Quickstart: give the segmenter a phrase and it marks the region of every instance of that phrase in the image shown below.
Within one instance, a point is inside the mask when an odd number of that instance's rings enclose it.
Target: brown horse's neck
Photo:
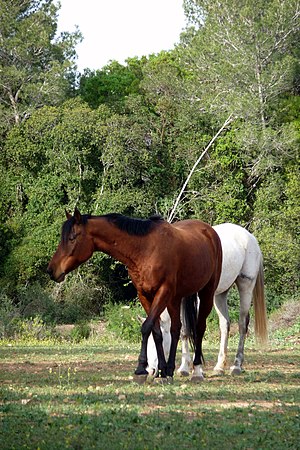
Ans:
[[[146,245],[147,237],[145,236],[134,236],[118,228],[115,224],[110,222],[105,216],[100,216],[98,217],[92,217],[88,220],[87,231],[93,239],[95,251],[100,251],[105,253],[124,264],[129,268],[136,264],[139,259],[141,249]]]

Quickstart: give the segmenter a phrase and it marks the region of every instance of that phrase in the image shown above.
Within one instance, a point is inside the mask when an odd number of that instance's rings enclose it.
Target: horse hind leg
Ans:
[[[249,312],[251,304],[252,296],[253,291],[255,283],[255,279],[251,279],[246,277],[239,277],[236,282],[239,291],[240,297],[240,304],[239,327],[239,341],[237,351],[234,362],[233,366],[230,367],[230,371],[232,375],[237,375],[241,374],[243,370],[244,354],[244,346],[249,324],[250,317]]]
[[[227,299],[228,291],[225,292],[217,295],[216,294],[214,300],[214,304],[219,320],[220,334],[221,334],[219,351],[217,363],[214,368],[214,373],[219,375],[223,375],[225,370],[227,356],[228,342],[228,338],[230,326],[230,321],[229,317]]]
[[[180,316],[179,301],[174,300],[174,302],[168,305],[168,311],[170,315],[171,319],[170,336],[171,334],[171,342],[168,361],[167,364],[167,377],[169,382],[173,380],[173,378],[175,367],[175,363],[177,347],[180,336],[181,324]]]
[[[177,371],[177,372],[180,376],[185,377],[189,376],[190,369],[191,363],[191,357],[189,347],[189,339],[184,320],[182,320],[181,336],[182,354],[181,364]],[[185,317],[184,316],[184,313],[185,303],[188,299],[184,298],[181,303],[181,318]]]
[[[177,371],[177,372],[180,376],[185,377],[189,376],[191,361],[191,359],[189,347],[189,341],[187,337],[185,336],[181,336],[182,354],[181,364]]]

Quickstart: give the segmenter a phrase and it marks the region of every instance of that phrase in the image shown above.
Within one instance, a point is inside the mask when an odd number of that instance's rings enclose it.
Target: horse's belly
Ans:
[[[194,294],[203,288],[211,280],[215,273],[216,269],[216,262],[209,259],[211,258],[201,258],[200,261],[198,260],[197,264],[185,264],[177,274],[177,293],[182,297]]]

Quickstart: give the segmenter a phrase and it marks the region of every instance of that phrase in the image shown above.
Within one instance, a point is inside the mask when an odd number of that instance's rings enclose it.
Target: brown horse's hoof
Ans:
[[[192,376],[191,381],[193,383],[200,383],[204,381],[204,377],[198,376]]]
[[[178,371],[179,376],[184,377],[188,377],[189,376],[189,372],[185,371]]]
[[[140,375],[134,374],[133,379],[133,381],[140,385],[145,384],[148,375],[146,374],[142,374]]]

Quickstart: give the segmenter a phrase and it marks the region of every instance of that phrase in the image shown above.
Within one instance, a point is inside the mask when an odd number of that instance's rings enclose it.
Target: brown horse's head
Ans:
[[[75,208],[73,217],[70,213],[66,212],[67,217],[67,221],[63,224],[61,238],[59,245],[48,266],[47,272],[53,281],[62,282],[64,279],[66,274],[75,269],[81,264],[87,260],[92,256],[94,249],[94,243],[92,237],[88,234],[87,225],[89,216],[80,214],[79,210]]]

